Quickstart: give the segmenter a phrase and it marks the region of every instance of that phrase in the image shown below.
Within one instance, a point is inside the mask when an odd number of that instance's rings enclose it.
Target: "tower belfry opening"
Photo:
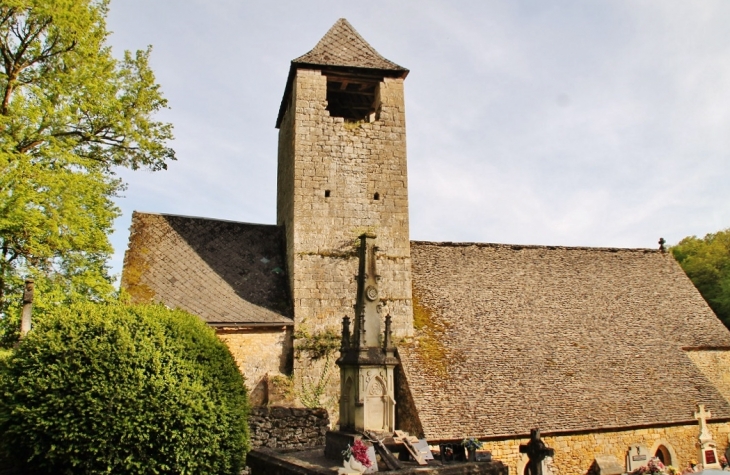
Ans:
[[[376,99],[378,86],[382,78],[371,79],[367,78],[333,74],[329,73],[327,77],[327,90],[326,95],[327,109],[332,117],[341,117],[348,121],[364,121],[371,122],[375,119],[376,111]]]

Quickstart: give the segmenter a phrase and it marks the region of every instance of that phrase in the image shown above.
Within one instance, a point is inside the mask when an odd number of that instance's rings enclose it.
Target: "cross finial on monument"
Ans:
[[[698,411],[694,413],[694,417],[699,421],[700,425],[700,434],[699,439],[702,443],[707,440],[712,440],[712,436],[709,432],[706,422],[712,415],[710,411],[705,411],[704,404],[698,404]]]
[[[554,456],[554,449],[547,447],[540,437],[540,432],[539,428],[531,429],[530,441],[526,444],[519,445],[519,452],[527,454],[529,459],[526,472],[527,475],[543,475],[542,468],[542,463],[545,458]]]

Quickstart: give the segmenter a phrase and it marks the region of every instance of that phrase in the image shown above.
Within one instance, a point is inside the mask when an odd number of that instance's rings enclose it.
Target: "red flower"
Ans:
[[[352,456],[359,462],[363,465],[368,468],[373,464],[367,455],[368,448],[360,439],[356,440],[351,448]]]

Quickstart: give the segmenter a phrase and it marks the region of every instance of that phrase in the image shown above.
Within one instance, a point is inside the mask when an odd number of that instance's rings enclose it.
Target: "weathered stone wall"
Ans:
[[[730,351],[726,350],[692,350],[686,352],[687,355],[700,370],[718,390],[724,398],[730,401],[730,373],[727,368],[730,368]]]
[[[249,418],[249,424],[252,448],[264,447],[275,448],[298,448],[324,445],[326,432],[329,428],[330,421],[327,411],[323,409],[314,409],[279,407],[257,407],[252,409]]]
[[[384,306],[383,315],[390,313],[393,318],[393,331],[396,336],[411,334],[412,317],[404,104],[402,79],[384,78],[379,87],[379,112],[374,123],[348,123],[342,118],[330,117],[326,100],[327,78],[320,71],[299,69],[294,80],[290,104],[281,124],[279,140],[278,222],[286,228],[289,273],[294,307],[295,325],[306,325],[308,331],[315,332],[329,327],[338,329],[343,315],[352,316],[356,293],[357,258],[355,245],[357,236],[369,230],[377,235],[379,273],[382,278],[380,291]]]
[[[239,329],[218,329],[216,332],[218,336],[228,347],[245,379],[252,405],[259,405],[265,403],[266,397],[266,383],[265,379],[267,374],[285,374],[291,372],[291,332],[283,328]]]
[[[653,457],[660,444],[668,448],[673,458],[671,465],[683,469],[691,459],[699,460],[699,449],[696,444],[699,433],[698,424],[690,425],[620,431],[612,431],[573,435],[549,436],[542,437],[546,444],[556,451],[552,464],[554,475],[579,475],[586,474],[597,455],[613,455],[624,467],[626,454],[630,445],[641,444],[648,448]],[[500,460],[509,466],[510,474],[523,475],[526,457],[519,453],[519,445],[529,442],[527,438],[485,442],[484,450],[490,450],[494,460]],[[730,432],[730,423],[708,423],[709,428],[718,446],[718,456],[728,448],[728,436]]]

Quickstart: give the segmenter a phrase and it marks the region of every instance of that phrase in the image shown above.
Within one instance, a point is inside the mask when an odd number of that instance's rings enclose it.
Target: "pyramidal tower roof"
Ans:
[[[297,69],[304,68],[319,69],[357,75],[363,74],[372,76],[406,78],[409,70],[383,57],[366,41],[359,34],[346,19],[340,18],[330,29],[311,51],[297,58],[292,60],[285,90],[280,107],[275,127],[279,128],[292,92],[292,85]]]
[[[368,42],[364,40],[346,19],[340,18],[330,29],[311,51],[293,60],[292,63],[296,65],[315,65],[349,67],[397,71],[407,73],[407,69],[381,56]]]

